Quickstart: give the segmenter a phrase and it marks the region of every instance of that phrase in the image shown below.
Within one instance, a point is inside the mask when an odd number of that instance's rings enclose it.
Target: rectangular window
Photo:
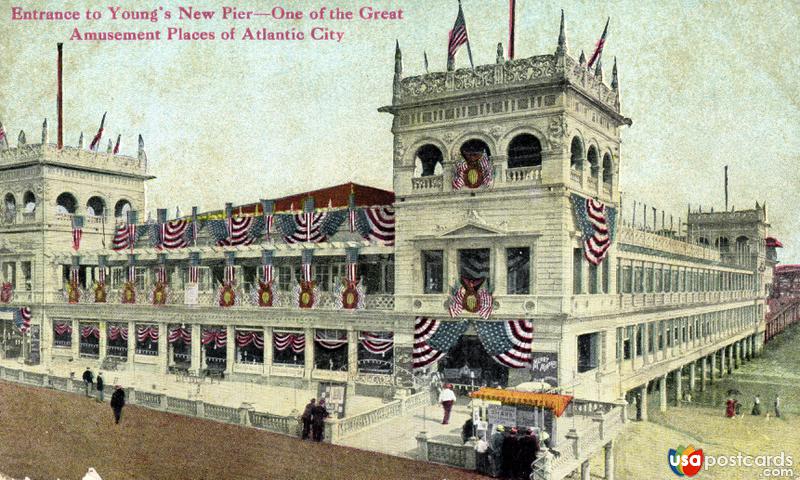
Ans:
[[[330,270],[330,264],[325,263],[314,265],[314,278],[320,290],[325,291],[329,291],[331,283]]]
[[[655,333],[655,326],[654,322],[647,323],[647,336],[648,340],[647,353],[653,353],[655,348],[653,340]]]
[[[11,283],[13,288],[16,288],[16,264],[13,262],[4,262],[2,265],[2,271],[0,275],[5,282]]]
[[[644,291],[649,293],[654,291],[653,288],[653,268],[648,266],[645,270],[645,289]]]
[[[283,265],[278,268],[278,285],[279,289],[283,291],[287,291],[291,288],[292,280],[292,267],[288,265]]]
[[[632,286],[632,271],[631,266],[624,266],[622,269],[622,293],[632,293],[631,284]]]
[[[530,248],[526,247],[516,247],[506,249],[507,273],[507,293],[510,295],[526,295],[530,294]]]
[[[645,329],[643,325],[638,325],[636,329],[636,344],[637,342],[636,355],[641,357],[643,353],[644,339],[644,334]]]
[[[663,291],[662,280],[663,276],[662,269],[658,268],[654,270],[654,280],[655,282],[654,287],[654,291],[657,292],[661,292]]]
[[[596,265],[589,263],[588,274],[588,285],[590,294],[598,294],[598,269]]]
[[[626,360],[631,359],[632,355],[631,338],[632,337],[631,332],[632,327],[629,326],[624,328],[623,347],[623,358]]]
[[[607,294],[611,293],[609,287],[610,289],[610,259],[607,258],[602,264],[602,292]]]
[[[22,261],[21,264],[22,281],[23,281],[22,289],[28,291],[32,290],[32,263],[29,261]]]
[[[643,266],[638,266],[634,268],[634,293],[643,293],[644,282],[643,278],[644,274],[644,270]]]
[[[384,266],[384,274],[385,282],[386,286],[385,293],[390,294],[394,294],[394,265],[393,261],[388,263]]]
[[[578,358],[578,372],[581,373],[597,368],[599,355],[598,354],[599,333],[592,333],[578,336],[577,340]]]
[[[443,251],[439,250],[432,250],[430,251],[422,251],[423,274],[424,280],[423,290],[426,294],[443,292]]]
[[[577,295],[582,293],[582,273],[583,251],[581,248],[575,248],[573,252],[573,294]]]
[[[477,279],[481,278],[486,279],[490,279],[490,250],[488,249],[463,249],[458,251],[458,262],[459,276],[471,279]]]
[[[665,322],[663,320],[658,322],[658,347],[659,351],[663,351],[664,349],[665,326]]]
[[[382,282],[382,268],[380,263],[372,261],[374,262],[359,263],[359,275],[363,280],[363,284],[367,293],[380,293],[383,291]]]

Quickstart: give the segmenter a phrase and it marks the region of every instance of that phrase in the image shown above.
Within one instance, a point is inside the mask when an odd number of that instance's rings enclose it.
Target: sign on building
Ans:
[[[343,418],[345,414],[346,394],[346,384],[327,382],[320,382],[318,389],[318,399],[324,399],[331,418]]]
[[[187,283],[184,290],[185,292],[185,305],[197,305],[199,302],[199,285],[196,283]]]
[[[490,405],[487,406],[487,416],[489,424],[496,425],[503,425],[509,427],[513,427],[517,425],[517,410],[515,406],[497,405]]]
[[[545,382],[552,386],[558,386],[558,354],[554,352],[532,352],[531,370],[532,372],[532,381]]]
[[[38,365],[40,362],[40,341],[41,337],[40,328],[37,324],[30,327],[30,351],[28,363],[32,365]]]

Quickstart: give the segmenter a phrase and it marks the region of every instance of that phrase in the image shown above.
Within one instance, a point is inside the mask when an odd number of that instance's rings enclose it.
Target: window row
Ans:
[[[729,291],[748,290],[753,289],[753,275],[707,269],[680,267],[619,259],[617,273],[617,293],[643,293]]]
[[[531,251],[529,247],[512,247],[505,249],[506,271],[506,293],[510,295],[529,295],[532,290],[531,259]],[[491,250],[487,248],[457,250],[457,270],[458,276],[454,282],[464,279],[476,280],[480,279],[492,283]],[[421,254],[422,282],[422,291],[427,294],[443,293],[451,287],[445,283],[445,250],[423,250]]]

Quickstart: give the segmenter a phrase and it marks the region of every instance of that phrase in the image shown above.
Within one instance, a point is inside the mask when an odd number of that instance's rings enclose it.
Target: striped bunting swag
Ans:
[[[273,344],[278,351],[284,351],[290,347],[293,353],[302,353],[305,349],[305,335],[300,333],[285,333],[273,332]]]
[[[192,229],[189,228],[190,222],[185,219],[175,219],[177,220],[168,221],[160,224],[158,230],[160,235],[159,246],[168,249],[173,249],[184,248],[188,246],[191,240],[191,235]]]
[[[512,368],[525,368],[530,366],[531,360],[531,344],[533,336],[533,329],[531,321],[520,319],[511,321],[493,322],[486,322],[480,321],[476,322],[476,328],[481,342],[485,350],[499,364]]]
[[[331,350],[339,348],[347,344],[347,336],[346,332],[336,330],[332,331],[324,330],[317,330],[315,334],[315,342],[323,348]]]
[[[412,356],[414,369],[423,368],[438,360],[454,346],[467,329],[468,321],[445,322],[424,317],[417,317],[415,321],[414,346]]]
[[[585,199],[573,193],[571,199],[578,224],[583,236],[584,256],[592,265],[598,265],[603,262],[611,245],[613,238],[616,215],[615,209],[593,199]]]
[[[31,311],[29,307],[15,308],[9,307],[0,308],[0,312],[11,312],[13,317],[14,326],[23,334],[27,333],[30,330],[32,315]]]
[[[380,354],[382,355],[392,349],[394,344],[393,336],[393,332],[375,332],[363,331],[361,342],[365,349],[369,352],[375,354]]]
[[[169,329],[168,332],[168,342],[171,344],[178,342],[181,342],[187,345],[191,343],[191,329],[186,328],[182,326],[177,326]]]
[[[208,222],[209,232],[214,239],[217,246],[230,246],[249,245],[253,243],[257,237],[250,234],[251,226],[253,222],[253,217],[230,217],[225,220],[212,220]]]
[[[357,210],[356,214],[355,225],[357,231],[364,239],[382,244],[388,246],[394,245],[395,237],[395,212],[394,207],[388,206],[380,206],[376,207],[368,207]]]

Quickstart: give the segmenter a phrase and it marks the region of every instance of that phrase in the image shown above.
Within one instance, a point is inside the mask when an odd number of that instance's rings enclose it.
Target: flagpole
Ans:
[[[508,54],[509,60],[514,60],[515,34],[515,0],[509,0],[509,39]]]
[[[474,64],[471,49],[468,31],[465,19],[464,20],[464,27],[466,35],[466,42],[468,54],[471,66],[474,70]],[[463,19],[463,12],[461,4],[461,0],[458,0],[459,6],[459,11]]]

